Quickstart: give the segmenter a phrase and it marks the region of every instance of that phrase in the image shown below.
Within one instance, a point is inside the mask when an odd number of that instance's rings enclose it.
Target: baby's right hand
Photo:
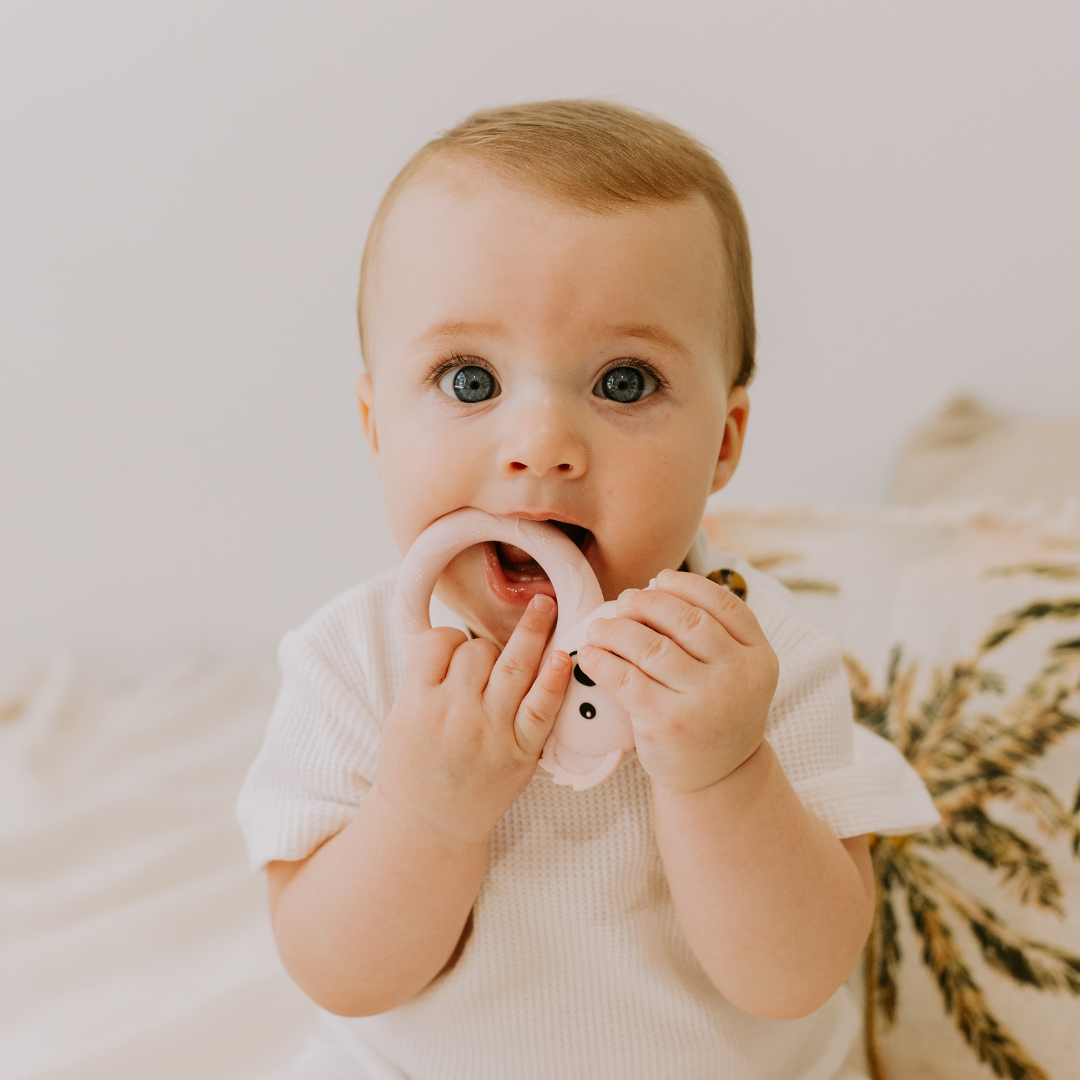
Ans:
[[[555,619],[556,604],[542,594],[532,599],[502,653],[492,642],[468,638],[459,630],[443,627],[431,629],[414,642],[407,661],[403,685],[384,726],[376,785],[395,811],[422,821],[455,841],[467,844],[485,843],[496,823],[530,782],[564,696],[572,666],[566,652],[553,652],[537,677],[537,668]]]

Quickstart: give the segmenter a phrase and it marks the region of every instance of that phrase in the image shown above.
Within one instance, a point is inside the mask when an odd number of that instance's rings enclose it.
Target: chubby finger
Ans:
[[[455,652],[461,644],[469,639],[461,630],[446,626],[429,629],[418,637],[409,651],[405,664],[404,681],[405,685],[432,686],[440,684],[446,676]]]
[[[484,639],[474,638],[461,643],[452,656],[446,678],[460,686],[473,687],[479,693],[486,684],[498,656],[498,646]]]
[[[670,695],[671,691],[648,676],[639,668],[625,659],[603,648],[586,644],[579,652],[577,658],[580,669],[602,688],[609,693],[633,716],[648,715],[660,708],[662,695]]]
[[[543,665],[534,682],[518,708],[514,721],[515,737],[519,747],[530,756],[539,756],[550,732],[564,698],[572,667],[572,662],[568,654],[562,651],[554,651]]]
[[[664,636],[695,660],[703,662],[714,662],[728,649],[742,648],[741,644],[705,609],[668,592],[650,589],[646,590],[627,590],[618,598],[617,611],[626,622],[632,620]]]
[[[615,654],[629,662],[650,678],[671,689],[684,689],[696,676],[700,667],[698,661],[668,636],[633,618],[596,619],[588,628],[588,640],[590,644]]]
[[[704,577],[693,573],[664,570],[656,578],[656,589],[679,598],[707,612],[737,641],[746,646],[758,646],[767,643],[767,639],[750,607],[729,590]]]
[[[532,684],[556,616],[555,600],[545,595],[536,595],[528,604],[492,671],[484,695],[488,702],[505,702],[514,707],[523,699]]]

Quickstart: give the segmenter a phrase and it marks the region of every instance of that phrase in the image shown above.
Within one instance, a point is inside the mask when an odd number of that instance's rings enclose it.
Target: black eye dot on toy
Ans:
[[[596,715],[596,709],[590,702],[584,702],[579,707],[579,713],[586,719],[592,720]]]
[[[573,669],[574,678],[581,684],[588,687],[595,686],[595,682],[582,672],[579,666],[575,663]],[[571,658],[577,655],[576,650],[568,654]]]

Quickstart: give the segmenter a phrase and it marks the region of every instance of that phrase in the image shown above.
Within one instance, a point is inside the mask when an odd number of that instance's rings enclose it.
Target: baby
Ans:
[[[274,931],[286,969],[321,1009],[326,1025],[288,1076],[314,1080],[825,1079],[844,1075],[857,1020],[842,985],[855,964],[873,919],[874,893],[867,833],[913,831],[937,820],[926,792],[895,749],[854,727],[838,641],[798,613],[783,588],[736,556],[714,552],[699,527],[706,500],[734,475],[746,432],[755,343],[748,236],[736,194],[715,159],[685,132],[642,113],[598,102],[562,101],[482,111],[422,149],[395,179],[378,210],[364,253],[358,314],[367,373],[357,382],[360,410],[394,537],[403,553],[429,524],[462,506],[554,523],[579,546],[619,616],[594,622],[576,660],[582,673],[616,698],[632,715],[636,750],[603,785],[578,793],[536,767],[575,663],[561,651],[539,664],[557,615],[552,582],[521,548],[485,542],[456,555],[437,582],[430,629],[404,660],[389,625],[393,574],[357,586],[282,642],[283,687],[264,744],[241,793],[239,812],[254,866],[267,868]],[[743,577],[745,602],[719,583]]]

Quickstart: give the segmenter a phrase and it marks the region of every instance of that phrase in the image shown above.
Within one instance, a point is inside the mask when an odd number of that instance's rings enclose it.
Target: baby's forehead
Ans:
[[[583,100],[554,100],[479,110],[420,149],[394,178],[378,209],[365,248],[361,272],[360,325],[362,343],[366,342],[365,313],[380,289],[383,266],[397,259],[423,264],[434,241],[456,231],[457,242],[467,249],[452,267],[459,276],[472,273],[482,248],[485,264],[514,264],[536,256],[536,244],[519,244],[520,239],[548,239],[550,247],[567,246],[566,219],[581,225],[583,234],[598,234],[628,219],[651,221],[653,248],[672,249],[706,253],[707,273],[716,283],[715,306],[724,309],[740,383],[748,381],[753,371],[755,338],[749,240],[742,210],[729,178],[709,150],[689,133],[647,113],[606,102]],[[506,217],[511,206],[517,248],[499,248],[484,226]],[[638,246],[624,246],[618,257],[630,263],[646,263],[657,255],[648,249],[648,228],[638,228]],[[670,218],[697,216],[692,228],[673,228]]]
[[[608,207],[581,206],[479,166],[456,165],[419,174],[402,190],[385,218],[369,270],[374,283],[402,277],[412,280],[437,275],[457,282],[504,273],[526,285],[531,273],[538,278],[546,272],[574,276],[582,265],[592,265],[599,283],[619,269],[637,266],[640,272],[685,274],[689,268],[721,287],[726,270],[719,225],[707,200],[699,192],[681,199]]]
[[[693,217],[696,237],[703,237],[720,252],[720,225],[704,194],[694,191],[676,199],[607,203],[583,198],[577,199],[538,184],[525,183],[482,162],[436,159],[404,183],[386,214],[378,241],[384,246],[418,233],[423,237],[432,225],[473,230],[489,221],[513,221],[516,226],[549,232],[561,225],[573,228],[606,223],[617,229],[623,220],[653,220],[653,229],[672,235],[672,222],[680,218]]]
[[[605,212],[567,205],[506,180],[482,175],[423,178],[402,193],[385,224],[377,261],[371,268],[365,316],[371,324],[408,324],[412,333],[419,325],[497,323],[540,333],[554,321],[592,331],[601,326],[652,324],[676,333],[695,333],[695,324],[705,320],[713,334],[724,290],[722,252],[710,207],[701,197]],[[404,330],[393,334],[400,345]]]

